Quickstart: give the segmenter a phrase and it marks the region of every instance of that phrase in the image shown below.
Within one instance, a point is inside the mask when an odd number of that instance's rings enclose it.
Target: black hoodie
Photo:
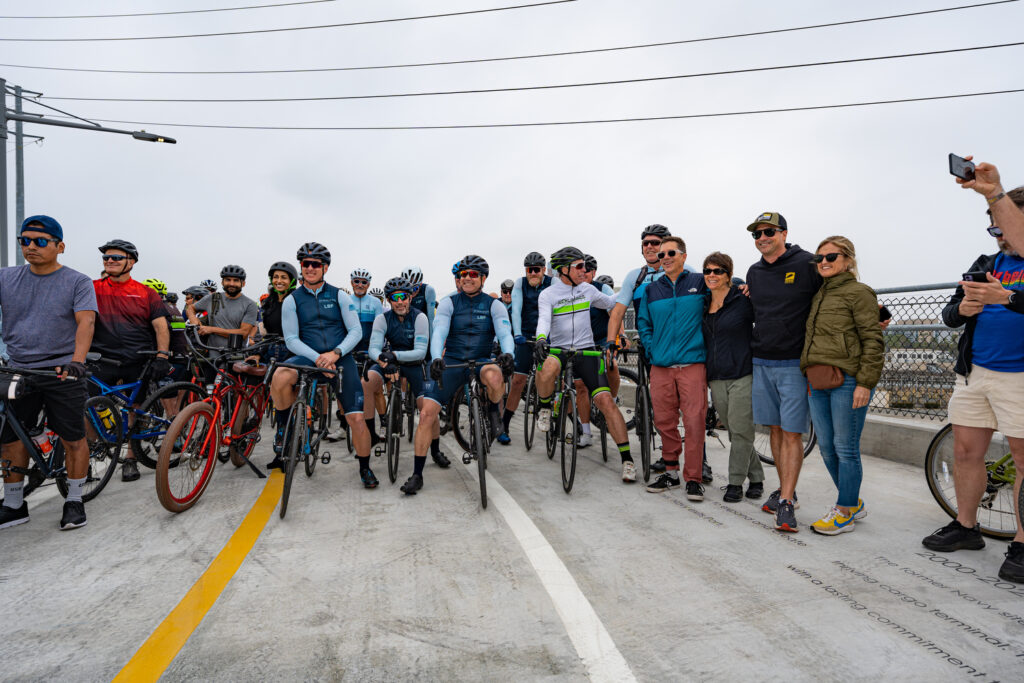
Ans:
[[[802,354],[807,320],[812,299],[824,282],[812,260],[813,255],[794,244],[787,243],[785,253],[773,263],[766,262],[763,257],[748,269],[747,278],[755,322],[752,340],[752,353],[754,358],[770,360],[798,360]]]
[[[736,379],[752,374],[751,342],[753,315],[750,300],[733,285],[726,295],[721,308],[714,314],[709,313],[710,296],[705,304],[703,323],[703,333],[707,355],[705,363],[708,381],[724,379]]]

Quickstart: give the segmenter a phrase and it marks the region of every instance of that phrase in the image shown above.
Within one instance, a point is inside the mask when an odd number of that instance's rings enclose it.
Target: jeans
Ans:
[[[824,463],[838,490],[837,505],[843,507],[857,507],[859,500],[859,492],[862,479],[860,440],[867,413],[867,406],[854,410],[852,406],[856,380],[853,376],[845,375],[844,384],[834,389],[822,390],[812,389],[809,401],[811,417]]]

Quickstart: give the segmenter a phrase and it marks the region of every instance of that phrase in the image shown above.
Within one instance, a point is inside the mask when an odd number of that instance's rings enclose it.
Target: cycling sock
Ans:
[[[621,459],[623,463],[628,462],[632,462],[633,460],[631,456],[629,443],[627,442],[621,444],[617,444]]]
[[[440,454],[439,437],[438,439],[432,439],[430,446],[431,453],[434,457]]]
[[[3,506],[15,510],[21,507],[23,503],[23,482],[9,483],[4,482],[4,497]]]
[[[541,397],[537,397],[541,408],[546,408],[550,409],[553,397],[553,395],[549,395],[547,398]]]
[[[361,474],[369,469],[370,456],[357,456],[359,464],[359,470]]]
[[[79,479],[67,479],[68,489],[68,493],[66,498],[66,502],[82,502],[82,496],[84,487],[87,479],[85,476]]]
[[[426,456],[414,456],[414,474],[422,476],[422,474],[425,464],[426,460]]]
[[[506,432],[508,431],[512,417],[514,416],[514,412],[506,409],[503,414],[503,424]]]
[[[591,434],[591,427],[590,423],[581,423],[581,428],[583,433],[588,435]]]
[[[492,413],[499,413],[500,415],[501,409],[501,404],[500,400],[497,402],[491,402],[489,405],[489,411]]]
[[[372,416],[369,420],[366,421],[371,434],[377,434],[377,429],[376,416]]]
[[[283,428],[286,423],[288,416],[289,410],[275,410],[275,422],[277,427]]]

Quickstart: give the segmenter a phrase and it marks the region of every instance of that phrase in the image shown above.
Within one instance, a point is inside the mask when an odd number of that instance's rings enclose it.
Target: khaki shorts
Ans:
[[[996,372],[974,364],[967,379],[957,374],[955,387],[948,406],[949,420],[955,425],[993,429],[1002,432],[1006,437],[1024,438],[1024,372]]]

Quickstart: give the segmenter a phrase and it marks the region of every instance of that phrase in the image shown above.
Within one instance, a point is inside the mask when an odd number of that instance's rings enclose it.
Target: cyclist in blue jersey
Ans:
[[[468,255],[458,263],[462,289],[457,295],[444,298],[438,305],[431,337],[431,380],[426,384],[425,396],[415,437],[414,473],[400,489],[409,496],[418,492],[423,486],[422,474],[428,446],[436,433],[440,410],[469,380],[469,370],[465,368],[446,368],[446,361],[457,363],[469,360],[481,361],[490,357],[493,340],[497,337],[502,351],[498,358],[498,364],[485,364],[478,369],[480,381],[486,387],[490,404],[488,411],[493,434],[502,434],[500,403],[504,393],[504,374],[512,370],[514,345],[509,321],[503,304],[482,292],[489,270],[488,263],[480,256]]]
[[[512,326],[515,344],[514,375],[511,382],[503,418],[504,429],[507,435],[510,422],[517,408],[530,371],[533,364],[533,353],[528,343],[535,334],[538,314],[537,301],[541,291],[550,286],[552,277],[545,275],[546,258],[538,252],[530,252],[524,259],[525,276],[517,279],[513,287],[510,321]]]
[[[435,291],[433,287],[423,282],[423,273],[419,267],[411,266],[403,270],[399,276],[409,282],[414,288],[412,295],[412,307],[422,312],[427,316],[428,324],[432,326],[437,304]]]
[[[369,349],[370,338],[374,321],[378,315],[384,312],[383,302],[369,290],[372,279],[372,275],[368,269],[362,268],[355,268],[350,275],[350,282],[352,289],[352,300],[355,306],[363,336],[353,351],[360,352],[365,352]],[[380,441],[377,429],[377,421],[373,411],[364,411],[371,436],[371,447]],[[379,398],[373,394],[366,394],[363,402],[368,405],[376,405],[381,416],[386,406],[383,394]],[[338,440],[344,431],[340,424],[339,429],[328,436],[329,440]]]
[[[506,308],[506,311],[510,316],[511,312],[511,294],[514,287],[514,283],[512,279],[507,279],[502,282],[500,290],[500,299]]]
[[[355,446],[362,484],[367,488],[375,488],[379,483],[369,467],[370,436],[363,417],[363,394],[358,370],[351,354],[361,339],[362,333],[355,305],[350,296],[323,280],[331,261],[331,254],[324,245],[310,241],[298,249],[297,258],[300,262],[304,282],[285,299],[282,307],[281,320],[286,345],[294,355],[286,363],[341,370],[338,392]],[[283,433],[289,410],[296,398],[297,371],[281,367],[275,372],[271,384],[271,394],[276,409],[277,429],[274,448],[276,456],[272,464],[284,465],[280,459],[283,442]]]

